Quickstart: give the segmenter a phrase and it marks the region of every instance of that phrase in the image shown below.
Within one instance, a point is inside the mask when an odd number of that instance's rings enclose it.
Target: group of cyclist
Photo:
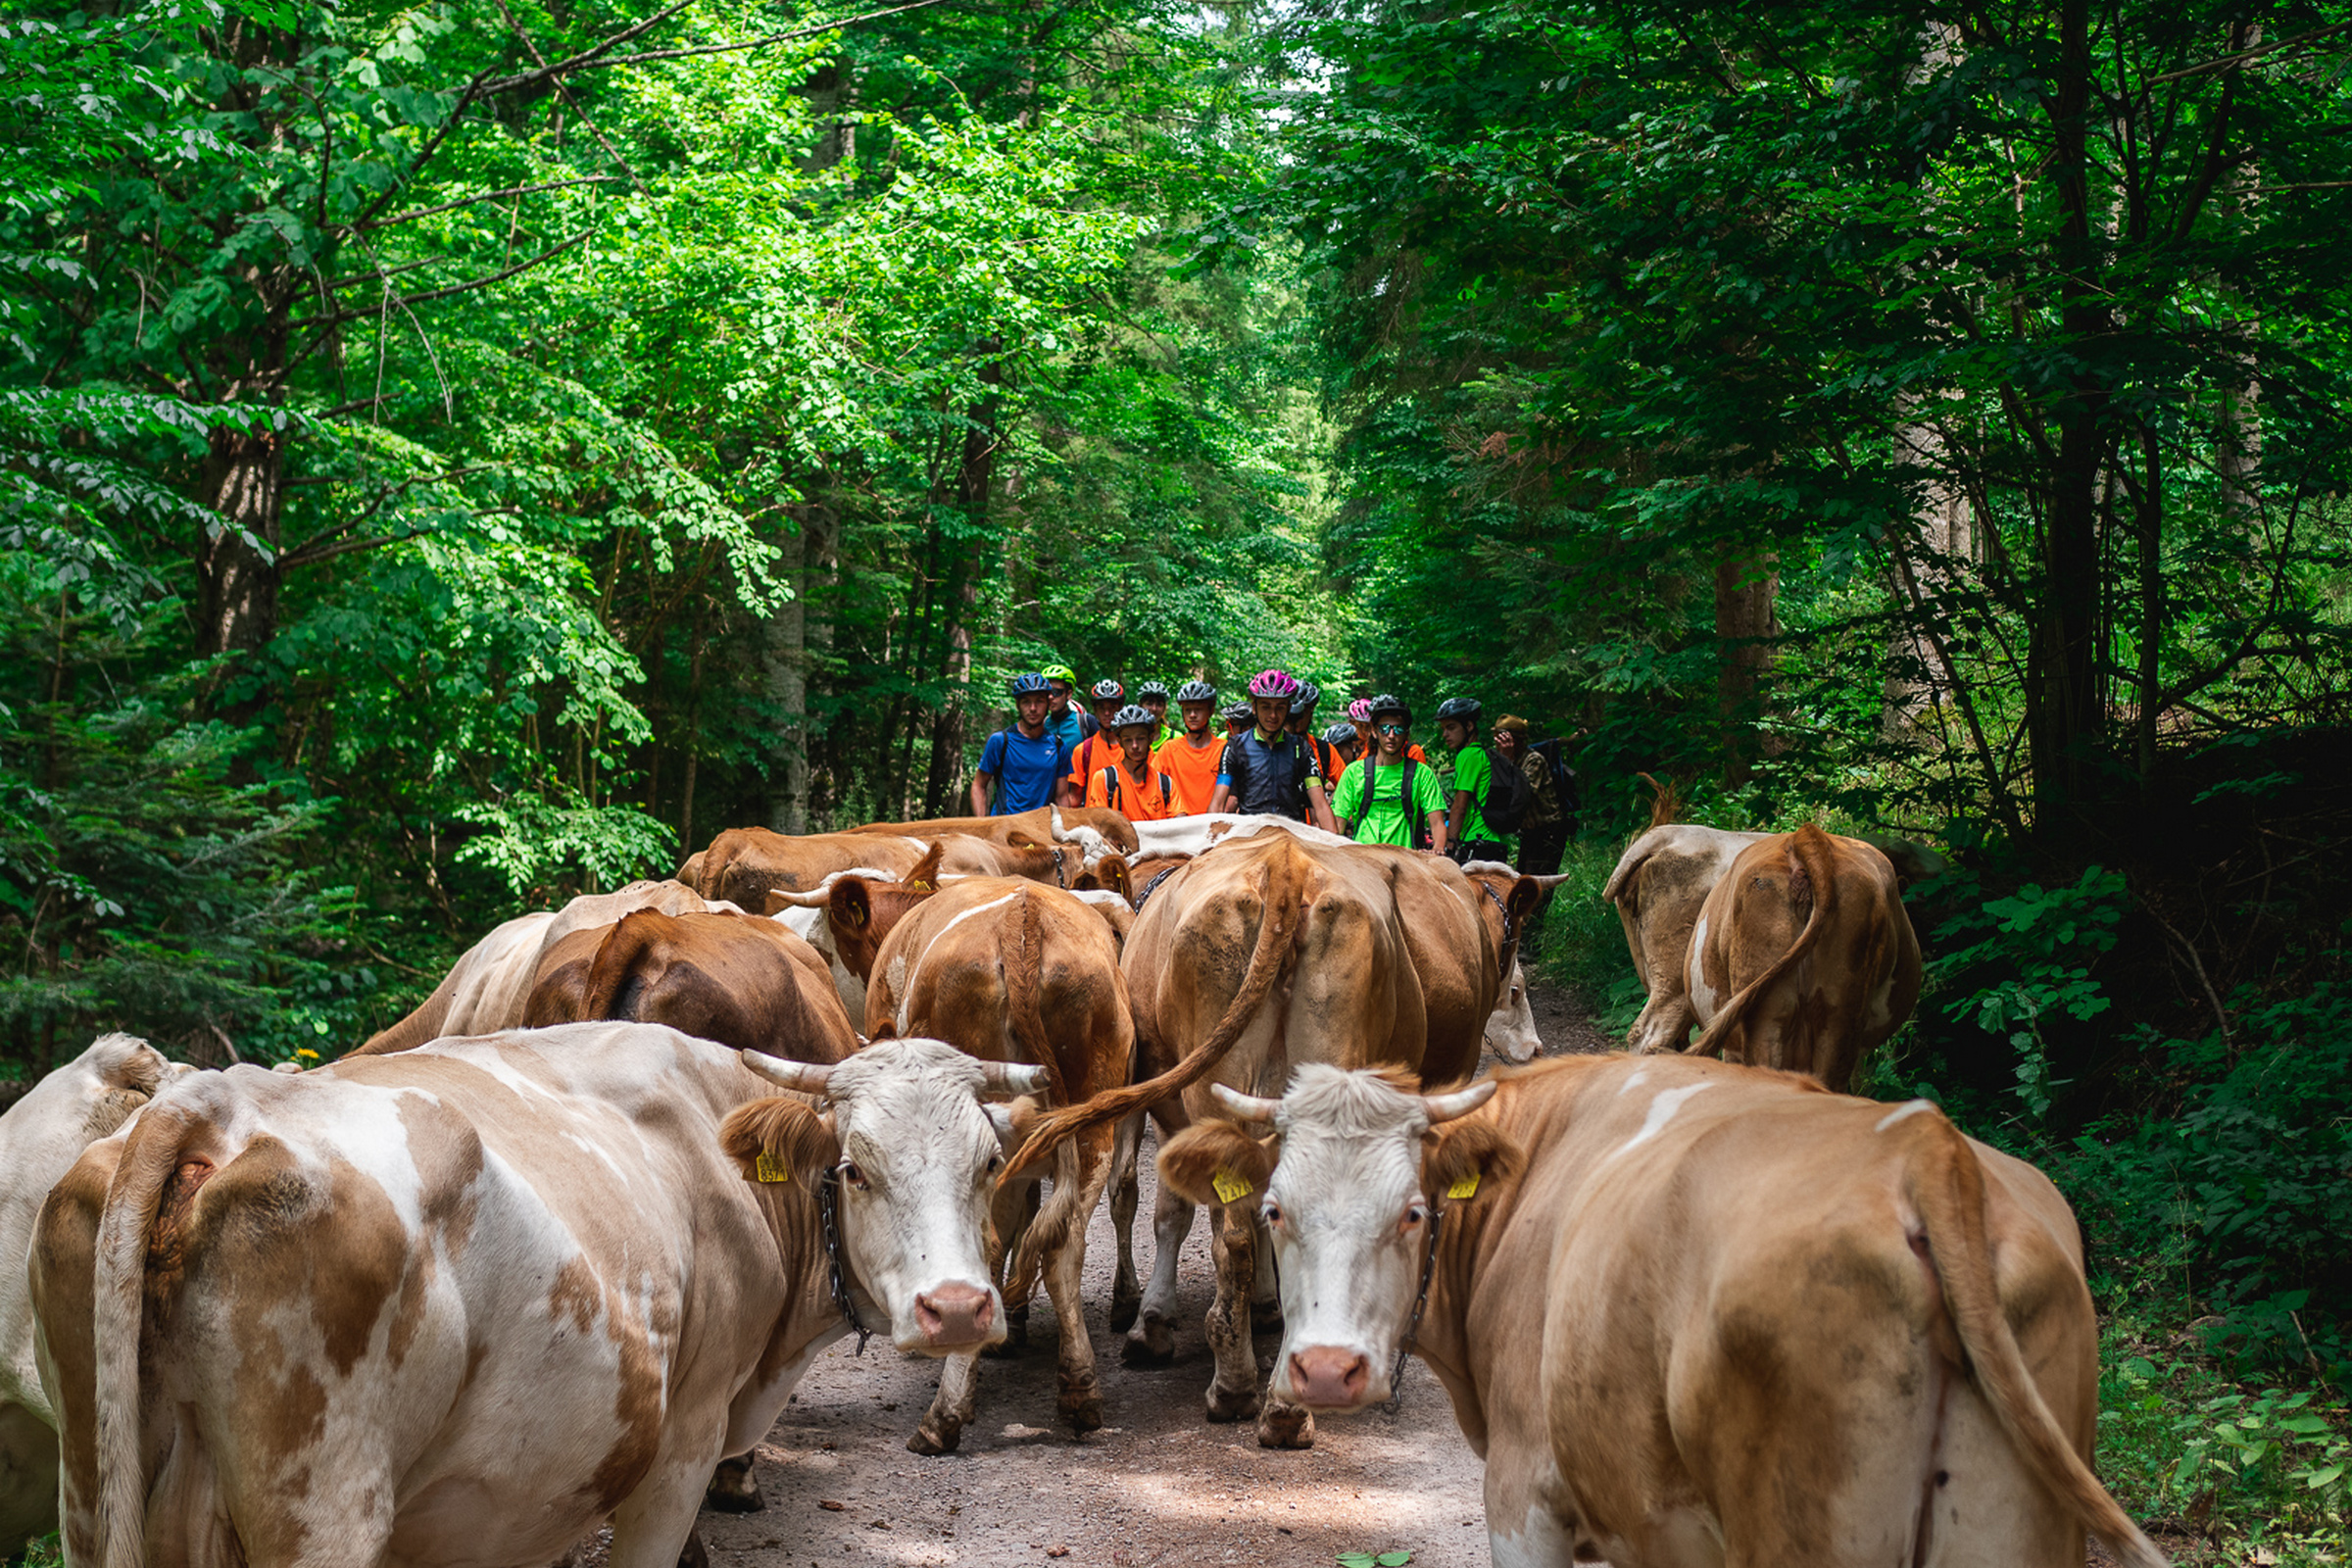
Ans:
[[[1105,807],[1140,822],[1206,812],[1269,813],[1293,817],[1365,843],[1406,846],[1462,860],[1509,860],[1515,834],[1523,872],[1556,871],[1572,822],[1575,787],[1554,741],[1531,748],[1527,721],[1509,714],[1496,719],[1480,745],[1481,703],[1471,698],[1448,698],[1436,711],[1451,778],[1446,781],[1413,738],[1410,706],[1388,694],[1351,701],[1346,718],[1318,732],[1313,724],[1321,690],[1280,669],[1264,669],[1248,683],[1247,698],[1221,710],[1216,688],[1196,678],[1172,691],[1159,681],[1144,681],[1131,695],[1117,679],[1102,679],[1077,703],[1077,675],[1065,665],[1051,665],[1010,680],[1016,723],[990,736],[970,790],[974,814],[1007,814],[1053,805]],[[1178,710],[1180,724],[1167,722],[1170,704]]]

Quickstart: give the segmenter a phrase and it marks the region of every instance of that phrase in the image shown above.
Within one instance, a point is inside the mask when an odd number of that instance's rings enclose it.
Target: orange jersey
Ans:
[[[1105,766],[1121,764],[1123,752],[1115,737],[1103,730],[1094,735],[1079,741],[1071,749],[1071,765],[1068,778],[1080,787],[1082,793],[1088,786],[1089,780]]]
[[[1209,746],[1195,751],[1181,735],[1161,743],[1152,760],[1156,770],[1168,776],[1173,786],[1177,804],[1182,814],[1201,814],[1208,811],[1214,793],[1218,769],[1225,744],[1224,737],[1212,734]]]
[[[1086,807],[1118,809],[1132,821],[1156,821],[1183,814],[1181,804],[1175,799],[1172,780],[1147,761],[1145,777],[1139,782],[1121,764],[1097,769],[1088,779],[1085,803]]]

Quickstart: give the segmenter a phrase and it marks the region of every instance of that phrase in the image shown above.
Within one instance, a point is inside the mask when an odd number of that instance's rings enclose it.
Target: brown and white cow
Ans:
[[[1140,1062],[1152,1078],[1042,1118],[1015,1162],[1018,1170],[1057,1139],[1150,1110],[1166,1138],[1193,1117],[1221,1115],[1204,1079],[1254,1092],[1280,1088],[1299,1062],[1420,1067],[1430,1043],[1431,1019],[1396,886],[1396,859],[1353,846],[1319,847],[1286,832],[1268,832],[1219,847],[1185,863],[1147,901],[1126,940],[1122,959],[1134,1012]],[[1234,1421],[1258,1413],[1258,1440],[1269,1446],[1304,1446],[1313,1441],[1306,1411],[1277,1397],[1261,1411],[1249,1307],[1260,1288],[1250,1204],[1217,1203],[1216,1296],[1205,1324],[1217,1367],[1205,1400],[1209,1420]],[[1194,1201],[1163,1186],[1154,1217],[1157,1255],[1126,1355],[1134,1363],[1171,1358],[1176,1258],[1194,1218]],[[1480,1017],[1469,1019],[1469,1060],[1475,1062]]]
[[[1063,1106],[1126,1083],[1133,1055],[1133,1028],[1117,940],[1102,913],[1076,896],[1018,879],[973,879],[926,893],[855,882],[836,884],[834,915],[846,953],[854,949],[868,971],[866,1032],[872,1036],[917,1034],[944,1039],[985,1061],[1037,1063],[1049,1074],[1048,1102]],[[1112,1133],[1104,1125],[1058,1150],[1053,1197],[1030,1222],[1004,1271],[1005,1298],[1020,1315],[1040,1271],[1059,1327],[1057,1414],[1079,1434],[1102,1426],[1101,1395],[1080,1293],[1086,1224],[1105,1183]],[[944,1370],[938,1395],[907,1446],[919,1453],[951,1452],[976,1409],[976,1362],[957,1356]],[[1011,1238],[1034,1193],[1036,1177],[1003,1183],[997,1208],[1000,1235]]]
[[[1250,1189],[1275,1239],[1287,1325],[1272,1391],[1324,1411],[1354,1411],[1387,1398],[1400,1345],[1419,1354],[1446,1386],[1464,1435],[1486,1461],[1486,1518],[1496,1568],[1604,1559],[1618,1568],[1921,1564],[2080,1568],[2086,1525],[2135,1568],[2164,1561],[2089,1470],[2096,1424],[2097,1332],[2074,1215],[2041,1172],[1963,1137],[1927,1102],[1893,1107],[1828,1094],[1797,1076],[1669,1055],[1568,1057],[1426,1098],[1403,1075],[1303,1068],[1280,1101],[1225,1095],[1233,1123],[1198,1126],[1162,1152],[1162,1178],[1198,1195],[1217,1183]]]
[[[791,1060],[825,1063],[843,1060],[858,1048],[858,1035],[842,1006],[828,963],[812,947],[770,918],[735,912],[668,914],[650,909],[634,911],[599,934],[584,961],[563,964],[543,976],[526,1006],[526,1027],[603,1020],[660,1023],[736,1049],[752,1049]]]
[[[172,1084],[129,1130],[87,1151],[44,1206],[31,1259],[41,1375],[62,1418],[64,1532],[72,1561],[137,1568],[151,1544],[186,1568],[403,1561],[526,1566],[550,1562],[609,1515],[614,1568],[669,1568],[688,1537],[713,1462],[763,1437],[809,1359],[850,1328],[834,1300],[819,1203],[826,1177],[839,1181],[839,1269],[859,1318],[907,1352],[973,1349],[1003,1337],[983,1230],[1010,1112],[981,1103],[984,1090],[1033,1090],[1042,1072],[983,1064],[935,1041],[890,1041],[833,1067],[782,1062],[648,1025],[604,1023],[435,1043],[286,1077],[240,1067]],[[824,1097],[775,1096],[772,1083]]]
[[[437,1038],[487,1033],[519,1026],[548,952],[572,934],[588,928],[608,926],[632,910],[649,907],[671,913],[706,910],[715,906],[682,882],[642,880],[609,894],[580,896],[556,911],[535,911],[503,923],[466,952],[422,1004],[347,1054],[377,1054],[404,1051]]]
[[[1105,861],[1121,858],[1089,830],[1095,847],[1070,839],[1049,842],[1018,836],[1009,845],[979,837],[948,834],[929,841],[877,832],[790,837],[752,827],[721,832],[707,852],[701,886],[750,910],[774,914],[780,898],[807,894],[845,874],[901,882],[914,876],[918,865],[935,864],[939,877],[1015,876],[1067,887],[1105,885]]]
[[[1690,936],[1706,899],[1740,853],[1771,835],[1758,832],[1737,832],[1689,823],[1655,823],[1628,846],[1605,884],[1602,897],[1617,906],[1635,967],[1647,993],[1647,1002],[1629,1033],[1628,1044],[1636,1052],[1681,1051],[1701,1021],[1691,1009],[1687,979]],[[1904,885],[1943,871],[1947,863],[1932,849],[1891,835],[1870,834],[1861,839],[1886,857]]]
[[[1768,837],[1744,849],[1706,899],[1690,941],[1687,981],[1691,1009],[1705,1030],[1689,1052],[1813,1074],[1833,1090],[1843,1091],[1863,1054],[1889,1037],[1909,1016],[1922,988],[1922,956],[1889,861],[1868,843],[1830,835],[1809,824],[1794,833]]]
[[[26,1273],[29,1246],[45,1197],[92,1142],[113,1135],[168,1082],[195,1069],[169,1061],[144,1041],[120,1033],[102,1036],[77,1056],[45,1075],[0,1117],[0,1560],[13,1558],[28,1538],[47,1533],[57,1522],[59,1460],[56,1415],[40,1381],[34,1351],[34,1325]]]

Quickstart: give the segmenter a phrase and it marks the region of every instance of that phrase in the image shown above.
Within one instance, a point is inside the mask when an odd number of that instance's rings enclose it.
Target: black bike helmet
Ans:
[[[1475,723],[1482,711],[1481,702],[1471,698],[1452,698],[1442,703],[1437,710],[1437,717],[1440,722],[1454,720],[1469,724]]]
[[[1174,700],[1179,703],[1203,702],[1214,703],[1217,699],[1216,687],[1198,679],[1187,682],[1175,692]]]
[[[1313,682],[1303,682],[1296,696],[1292,699],[1292,712],[1294,716],[1313,710],[1320,698],[1320,689]]]
[[[1163,702],[1170,700],[1170,691],[1166,685],[1156,680],[1149,680],[1139,685],[1134,695],[1139,702],[1155,698]]]
[[[1222,716],[1227,723],[1254,721],[1254,708],[1249,703],[1237,703],[1226,709]]]
[[[1097,683],[1092,689],[1091,696],[1097,702],[1119,700],[1124,694],[1124,689],[1121,683],[1113,678],[1106,678]]]
[[[1383,716],[1393,715],[1408,726],[1412,723],[1412,713],[1408,706],[1394,695],[1382,694],[1371,699],[1368,717],[1376,725]]]
[[[1028,672],[1014,676],[1009,683],[1009,689],[1014,696],[1049,693],[1051,684],[1042,673]]]
[[[1132,725],[1156,726],[1157,721],[1150,711],[1139,704],[1130,704],[1120,709],[1112,717],[1107,727],[1115,731]]]
[[[1321,738],[1327,745],[1338,746],[1353,744],[1357,738],[1352,724],[1345,721],[1332,724],[1325,729]]]

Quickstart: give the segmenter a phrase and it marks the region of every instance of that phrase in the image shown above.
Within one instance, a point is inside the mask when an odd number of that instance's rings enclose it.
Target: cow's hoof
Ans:
[[[710,1559],[699,1535],[699,1530],[691,1531],[677,1557],[677,1568],[710,1568]]]
[[[720,1460],[706,1490],[705,1506],[720,1512],[747,1513],[763,1511],[765,1504],[753,1472],[750,1455]]]
[[[1269,1407],[1258,1416],[1257,1439],[1262,1447],[1280,1449],[1303,1449],[1313,1447],[1315,1439],[1312,1412],[1298,1406],[1282,1405]]]
[[[1206,1419],[1212,1423],[1227,1424],[1254,1417],[1259,1412],[1260,1402],[1255,1390],[1237,1394],[1224,1391],[1212,1386],[1206,1399]]]
[[[1064,1389],[1057,1399],[1057,1408],[1060,1419],[1077,1435],[1099,1430],[1102,1425],[1102,1401],[1098,1388],[1090,1381],[1084,1388],[1074,1391]]]
[[[956,1452],[960,1439],[960,1427],[939,1430],[926,1423],[907,1439],[906,1446],[908,1450],[919,1455],[934,1456]]]
[[[1140,1314],[1141,1298],[1139,1293],[1134,1295],[1114,1295],[1109,1310],[1108,1325],[1113,1333],[1123,1333],[1132,1328]]]
[[[1123,1364],[1132,1367],[1151,1367],[1170,1365],[1176,1356],[1172,1328],[1165,1320],[1147,1316],[1141,1324],[1122,1344],[1121,1356]]]

